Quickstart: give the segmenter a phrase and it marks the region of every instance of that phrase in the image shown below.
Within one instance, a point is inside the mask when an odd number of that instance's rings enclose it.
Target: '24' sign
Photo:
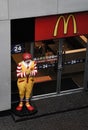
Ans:
[[[24,52],[24,48],[23,45],[19,44],[12,46],[11,51],[11,53],[19,53]]]

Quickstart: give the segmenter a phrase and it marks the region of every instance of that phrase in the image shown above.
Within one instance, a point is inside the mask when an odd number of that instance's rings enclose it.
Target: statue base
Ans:
[[[26,107],[25,104],[23,107],[21,111],[16,110],[16,108],[18,105],[18,103],[16,103],[12,106],[11,113],[11,114],[15,121],[20,120],[18,121],[23,120],[24,120],[29,117],[29,119],[32,115],[33,117],[33,114],[37,113],[37,109],[35,105],[31,105],[35,108],[34,109],[33,111],[29,111]]]

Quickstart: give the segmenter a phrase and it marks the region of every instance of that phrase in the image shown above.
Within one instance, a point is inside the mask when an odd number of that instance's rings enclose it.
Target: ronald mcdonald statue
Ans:
[[[17,73],[17,79],[18,77],[17,84],[19,92],[20,101],[18,106],[16,108],[17,111],[21,111],[23,107],[24,103],[28,111],[33,111],[34,109],[34,107],[30,104],[29,100],[31,96],[32,90],[34,83],[34,77],[37,73],[37,67],[35,61],[32,60],[32,55],[29,53],[24,53],[23,56],[23,62],[22,60],[19,64],[18,62],[16,73]],[[23,102],[25,101],[25,103]],[[25,97],[25,100],[24,99]]]

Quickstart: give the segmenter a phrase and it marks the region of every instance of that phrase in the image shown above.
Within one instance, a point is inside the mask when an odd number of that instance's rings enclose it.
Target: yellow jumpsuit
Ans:
[[[31,97],[32,90],[34,83],[34,77],[37,72],[37,68],[35,62],[31,60],[29,64],[28,64],[23,61],[18,64],[17,69],[17,78],[18,76],[17,84],[19,91],[20,100],[22,101],[24,98],[24,96],[27,100],[28,99]]]

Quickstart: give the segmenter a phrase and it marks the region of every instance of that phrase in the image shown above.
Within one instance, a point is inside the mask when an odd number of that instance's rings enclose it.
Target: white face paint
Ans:
[[[27,64],[29,64],[31,60],[25,60],[24,62]]]

